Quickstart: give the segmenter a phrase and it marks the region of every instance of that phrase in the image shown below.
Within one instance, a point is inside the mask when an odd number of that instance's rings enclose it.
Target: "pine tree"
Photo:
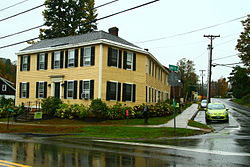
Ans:
[[[48,27],[47,29],[40,29],[40,36],[39,34],[40,39],[48,39],[52,38],[69,36],[91,32],[97,29],[96,18],[97,16],[96,11],[94,8],[94,0],[55,0],[57,1],[51,0],[47,0],[45,1],[45,5],[46,9],[43,12],[45,23],[44,25]]]

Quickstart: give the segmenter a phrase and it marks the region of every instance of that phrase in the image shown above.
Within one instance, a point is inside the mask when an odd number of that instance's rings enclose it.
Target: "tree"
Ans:
[[[248,15],[247,19],[242,21],[242,24],[244,28],[244,30],[245,31],[241,32],[240,38],[236,41],[238,42],[236,46],[236,48],[240,53],[239,57],[240,57],[242,61],[248,69],[249,71],[247,72],[250,72],[250,15]]]
[[[11,59],[8,59],[0,58],[0,77],[1,77],[10,81],[14,83],[15,85],[16,77],[16,65],[12,64],[10,60]]]
[[[221,78],[219,79],[217,80],[219,81],[212,81],[211,86],[212,84],[211,93],[212,95],[210,96],[214,97],[216,96],[225,97],[227,95],[228,89],[228,81],[227,83],[226,78]]]
[[[196,91],[197,88],[198,76],[196,75],[193,61],[182,58],[184,59],[179,60],[177,64],[178,68],[179,66],[179,71],[181,76],[181,80],[183,85],[183,90],[185,94],[186,97],[191,97],[192,93],[192,91]]]
[[[237,98],[243,98],[241,97],[248,95],[246,94],[250,94],[250,77],[248,76],[248,72],[246,68],[241,68],[240,66],[236,66],[230,74],[229,80],[232,86],[232,91],[233,95]]]
[[[47,0],[45,1],[45,5],[46,9],[43,12],[45,23],[44,25],[48,27],[47,29],[40,29],[40,33],[39,38],[42,39],[48,39],[52,38],[69,36],[91,32],[97,29],[96,18],[97,16],[96,11],[94,8],[94,0],[55,0],[57,1],[51,0]]]

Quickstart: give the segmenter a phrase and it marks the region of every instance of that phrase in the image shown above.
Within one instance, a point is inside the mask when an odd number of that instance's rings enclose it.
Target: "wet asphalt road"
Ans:
[[[169,167],[204,166],[215,167],[220,166],[235,167],[233,166],[245,167],[250,166],[250,109],[234,104],[227,100],[212,99],[216,101],[221,101],[229,108],[230,116],[229,124],[221,123],[211,123],[210,125],[216,129],[214,133],[198,136],[182,138],[174,138],[161,141],[161,145],[152,145],[142,144],[132,145],[125,143],[110,143],[99,141],[88,141],[76,138],[72,139],[63,139],[42,137],[22,136],[17,136],[0,134],[0,167],[1,167],[1,160],[14,162],[33,166],[50,167],[58,166],[59,167],[76,167],[80,166],[89,167],[155,167]],[[198,120],[202,121],[202,111],[197,116]]]

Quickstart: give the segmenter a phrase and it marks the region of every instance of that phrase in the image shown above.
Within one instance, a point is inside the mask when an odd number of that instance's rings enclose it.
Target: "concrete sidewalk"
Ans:
[[[197,113],[198,109],[198,104],[193,104],[189,107],[176,117],[176,127],[179,128],[197,129],[200,129],[198,128],[188,126],[188,120],[192,119],[193,115]],[[174,127],[174,119],[173,119],[168,122],[168,123],[157,126],[159,127]]]

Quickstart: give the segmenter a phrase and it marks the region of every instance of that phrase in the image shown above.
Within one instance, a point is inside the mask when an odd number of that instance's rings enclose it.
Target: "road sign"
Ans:
[[[178,71],[178,66],[173,65],[169,65],[169,70],[172,71],[176,71],[174,72]]]

